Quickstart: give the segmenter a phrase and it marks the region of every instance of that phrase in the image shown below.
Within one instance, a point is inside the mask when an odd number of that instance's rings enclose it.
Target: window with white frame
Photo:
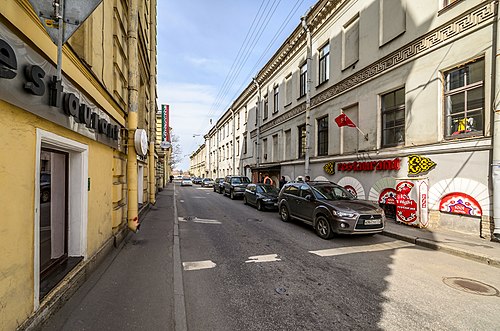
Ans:
[[[290,104],[292,103],[292,74],[289,75],[289,76],[285,78],[285,107]]]
[[[236,122],[237,120],[236,124],[236,128],[239,129],[240,127],[240,111],[237,112]]]
[[[279,108],[279,85],[276,85],[273,90],[273,114],[278,112]]]
[[[247,137],[245,133],[245,136],[243,138],[243,154],[247,154]]]
[[[300,67],[299,86],[299,97],[302,97],[306,95],[307,74],[307,63],[305,63]]]
[[[386,94],[382,95],[381,99],[382,109],[382,147],[389,147],[403,145],[405,141],[405,88],[401,88]]]
[[[444,99],[445,97],[446,135],[451,137],[455,137],[476,135],[482,135],[484,127],[484,59],[479,59],[472,62],[468,63],[444,73],[445,88]]]
[[[322,47],[319,51],[319,66],[318,70],[319,74],[319,84],[321,84],[329,80],[329,73],[330,69],[329,60],[330,46],[328,42],[327,44]]]

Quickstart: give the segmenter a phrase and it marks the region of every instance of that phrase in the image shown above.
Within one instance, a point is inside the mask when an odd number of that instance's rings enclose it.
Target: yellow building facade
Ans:
[[[155,194],[156,74],[156,0],[118,1],[104,0],[63,46],[62,81],[56,80],[57,47],[50,38],[27,0],[7,0],[0,8],[0,184],[0,205],[4,218],[3,228],[0,232],[0,317],[0,330],[26,329],[38,325],[74,290],[99,262],[127,233],[127,224],[144,210],[155,200]],[[137,19],[136,44],[130,43],[130,12]],[[136,81],[137,98],[130,99],[131,81]],[[130,127],[131,113],[137,116],[137,125]],[[130,153],[137,161],[130,171]],[[130,46],[135,48],[136,57],[130,57]],[[136,146],[130,145],[131,136],[135,138]]]

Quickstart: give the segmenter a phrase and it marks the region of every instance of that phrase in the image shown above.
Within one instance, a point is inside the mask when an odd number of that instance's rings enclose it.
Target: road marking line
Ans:
[[[221,222],[217,220],[207,219],[203,219],[195,217],[192,217],[188,219],[185,218],[187,217],[178,217],[178,221],[181,222],[186,222],[191,221],[195,223],[210,224],[222,224]]]
[[[179,200],[179,202],[184,203],[184,200]]]
[[[197,196],[194,196],[190,198],[197,199],[206,199],[206,197]]]
[[[414,246],[413,244],[401,241],[392,242],[377,244],[361,246],[346,247],[342,247],[322,250],[313,251],[309,251],[309,253],[324,257],[341,255],[348,254],[368,252],[372,252],[388,250],[396,249]]]
[[[176,200],[176,185],[174,185],[173,194],[174,222],[173,254],[173,276],[174,298],[174,320],[175,324],[174,331],[187,331],[187,323],[183,282],[181,262],[180,251],[180,247],[179,228],[177,207]]]
[[[195,189],[202,190],[210,190],[213,188],[210,188],[206,187],[208,188],[202,187],[197,188]]]
[[[254,263],[271,262],[280,261],[282,260],[278,258],[278,254],[268,254],[270,255],[266,255],[252,256],[247,259],[250,259],[244,262],[246,263]]]
[[[214,268],[216,265],[215,263],[210,260],[206,260],[204,261],[184,262],[182,264],[184,268],[185,271],[199,270],[206,269]]]

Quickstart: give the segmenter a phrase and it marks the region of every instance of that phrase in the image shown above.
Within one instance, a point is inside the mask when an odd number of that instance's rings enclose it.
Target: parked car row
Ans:
[[[232,199],[242,197],[245,204],[254,206],[259,210],[278,210],[281,220],[285,222],[296,219],[312,226],[315,230],[318,236],[324,239],[330,239],[336,234],[375,234],[383,231],[386,219],[384,211],[376,202],[358,199],[343,187],[334,183],[326,181],[300,182],[288,182],[280,191],[271,185],[260,183],[252,184],[248,178],[243,176],[227,176],[223,178],[216,178],[213,187],[214,192],[227,195]]]

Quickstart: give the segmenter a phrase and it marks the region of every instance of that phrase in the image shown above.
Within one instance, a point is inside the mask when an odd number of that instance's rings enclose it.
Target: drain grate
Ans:
[[[490,285],[474,280],[465,278],[457,277],[443,277],[443,282],[450,287],[459,290],[469,293],[474,294],[486,296],[500,296],[500,292],[494,287]]]
[[[275,288],[275,292],[279,294],[284,294],[286,293],[286,289],[282,287],[277,287],[279,288]]]

